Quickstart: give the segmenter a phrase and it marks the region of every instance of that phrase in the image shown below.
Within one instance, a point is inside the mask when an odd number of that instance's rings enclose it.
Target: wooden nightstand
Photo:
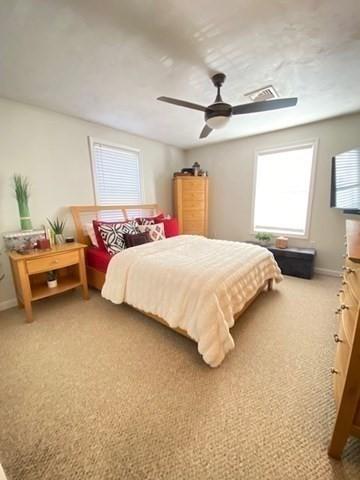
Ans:
[[[86,245],[78,243],[69,243],[62,245],[56,246],[51,249],[42,251],[38,250],[28,254],[20,254],[16,252],[10,252],[9,255],[17,297],[19,307],[25,307],[26,318],[27,322],[33,321],[32,310],[32,302],[44,298],[61,293],[74,288],[81,286],[84,299],[88,299],[88,290],[85,264],[84,251]],[[56,288],[50,288],[47,285],[47,277],[46,272],[56,269],[58,284]]]

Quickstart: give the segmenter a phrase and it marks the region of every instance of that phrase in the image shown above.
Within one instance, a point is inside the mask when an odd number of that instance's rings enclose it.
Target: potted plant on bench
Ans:
[[[273,237],[271,233],[267,232],[257,232],[255,236],[256,240],[264,247],[269,246]]]

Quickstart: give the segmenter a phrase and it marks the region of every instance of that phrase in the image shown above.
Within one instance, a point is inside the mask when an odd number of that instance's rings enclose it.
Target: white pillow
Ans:
[[[85,225],[86,231],[90,239],[92,245],[96,247],[99,247],[95,233],[93,223],[88,223]]]
[[[162,223],[156,223],[158,224],[150,225],[138,225],[138,228],[141,233],[149,232],[150,237],[152,241],[155,241],[162,240],[166,239],[164,229],[164,224]]]

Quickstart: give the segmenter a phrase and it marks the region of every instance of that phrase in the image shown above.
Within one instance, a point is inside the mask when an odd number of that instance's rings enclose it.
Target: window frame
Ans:
[[[266,148],[259,148],[255,149],[254,154],[253,184],[252,199],[251,224],[251,234],[255,235],[259,232],[268,232],[277,236],[281,235],[285,235],[290,238],[296,238],[305,240],[309,239],[310,233],[311,218],[312,214],[316,172],[317,166],[317,156],[319,141],[318,137],[313,139],[295,142],[289,144]],[[258,164],[258,157],[262,154],[270,154],[274,153],[301,149],[309,146],[313,147],[312,165],[311,168],[310,185],[308,195],[305,229],[303,234],[291,233],[287,231],[273,230],[270,228],[258,230],[255,229],[255,213],[256,191]]]
[[[138,155],[139,178],[140,188],[140,204],[143,204],[145,201],[144,177],[143,172],[143,162],[142,153],[140,149],[128,146],[129,145],[119,144],[110,140],[101,139],[96,137],[88,136],[88,143],[90,155],[91,173],[93,191],[94,201],[94,205],[101,205],[97,203],[98,194],[96,186],[96,174],[95,176],[96,168],[95,161],[94,144],[101,144],[120,149],[125,150],[132,152],[136,152]]]

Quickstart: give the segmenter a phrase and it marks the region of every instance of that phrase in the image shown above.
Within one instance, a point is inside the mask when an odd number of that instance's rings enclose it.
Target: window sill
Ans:
[[[309,240],[309,235],[307,232],[303,234],[295,234],[290,232],[282,231],[275,231],[267,229],[263,229],[261,230],[254,230],[249,234],[255,237],[257,233],[258,233],[262,232],[271,234],[274,237],[282,236],[286,236],[288,238],[292,238],[302,240]]]

